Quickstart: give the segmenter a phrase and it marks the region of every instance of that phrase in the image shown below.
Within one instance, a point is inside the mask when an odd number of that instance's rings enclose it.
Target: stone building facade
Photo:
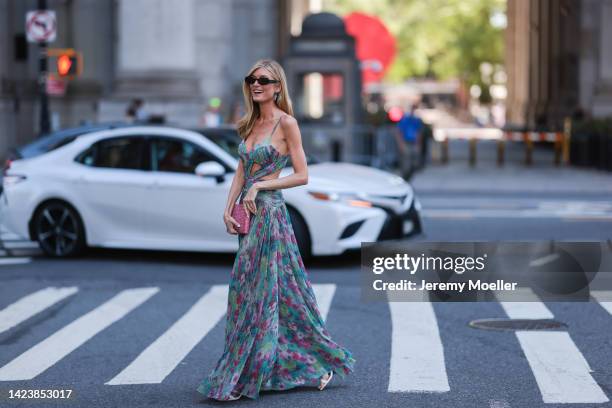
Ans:
[[[506,68],[508,76],[507,123],[512,126],[534,128],[538,127],[551,129],[560,128],[564,118],[581,111],[594,117],[612,116],[612,49],[609,45],[612,41],[612,3],[608,0],[508,0],[507,6],[508,24],[506,32]]]
[[[242,97],[240,88],[243,75],[257,59],[267,57],[278,59],[286,52],[289,36],[299,30],[303,17],[311,11],[308,0],[48,0],[47,7],[57,12],[58,37],[49,48],[73,48],[84,53],[84,70],[82,76],[70,82],[64,96],[50,97],[51,125],[55,129],[91,122],[123,120],[127,104],[135,96],[144,99],[146,112],[166,117],[167,122],[188,126],[197,126],[210,97],[221,97],[223,114],[227,114],[233,102]],[[0,0],[0,160],[4,157],[8,148],[28,142],[39,135],[39,101],[37,87],[39,46],[25,42],[25,14],[37,8],[37,0]]]

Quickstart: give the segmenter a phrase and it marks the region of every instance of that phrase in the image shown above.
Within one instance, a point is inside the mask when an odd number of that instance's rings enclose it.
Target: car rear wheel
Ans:
[[[289,213],[293,230],[295,235],[299,250],[303,261],[309,260],[312,254],[311,251],[311,242],[309,233],[305,222],[301,216],[297,211],[292,208],[288,208]]]
[[[34,225],[34,237],[46,255],[54,257],[68,257],[76,255],[81,252],[85,245],[85,237],[83,224],[80,217],[74,209],[65,203],[58,201],[53,201],[45,204],[37,211],[33,219]]]

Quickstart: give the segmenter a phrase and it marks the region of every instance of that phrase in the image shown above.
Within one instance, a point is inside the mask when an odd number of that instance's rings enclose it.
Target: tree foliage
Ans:
[[[397,51],[393,64],[388,71],[385,79],[393,82],[402,81],[411,77],[431,77],[441,79],[452,77],[459,78],[469,84],[482,84],[479,67],[481,63],[503,64],[503,28],[492,26],[491,21],[492,14],[505,12],[505,0],[323,0],[324,9],[342,16],[357,11],[376,16],[382,20],[396,39]]]

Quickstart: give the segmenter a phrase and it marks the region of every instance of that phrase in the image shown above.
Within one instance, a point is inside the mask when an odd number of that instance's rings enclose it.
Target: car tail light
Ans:
[[[6,176],[7,174],[7,172],[10,168],[12,161],[11,159],[6,159],[5,164],[3,170],[3,175]]]

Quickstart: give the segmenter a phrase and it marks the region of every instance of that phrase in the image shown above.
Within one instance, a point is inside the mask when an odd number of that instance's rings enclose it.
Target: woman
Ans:
[[[208,397],[219,400],[235,400],[243,395],[256,400],[261,390],[284,390],[298,386],[316,386],[322,391],[335,373],[343,377],[352,372],[355,360],[349,351],[332,341],[318,309],[315,297],[301,258],[281,189],[307,184],[308,178],[306,161],[299,130],[287,89],[285,72],[277,62],[265,59],[257,62],[250,70],[243,85],[246,113],[238,124],[238,131],[243,139],[239,147],[240,162],[231,186],[224,216],[228,233],[236,234],[237,222],[230,214],[239,193],[242,202],[251,213],[251,224],[248,234],[239,235],[239,247],[230,277],[224,351],[211,373],[202,381],[197,390]],[[291,158],[295,173],[281,178],[277,177]]]

